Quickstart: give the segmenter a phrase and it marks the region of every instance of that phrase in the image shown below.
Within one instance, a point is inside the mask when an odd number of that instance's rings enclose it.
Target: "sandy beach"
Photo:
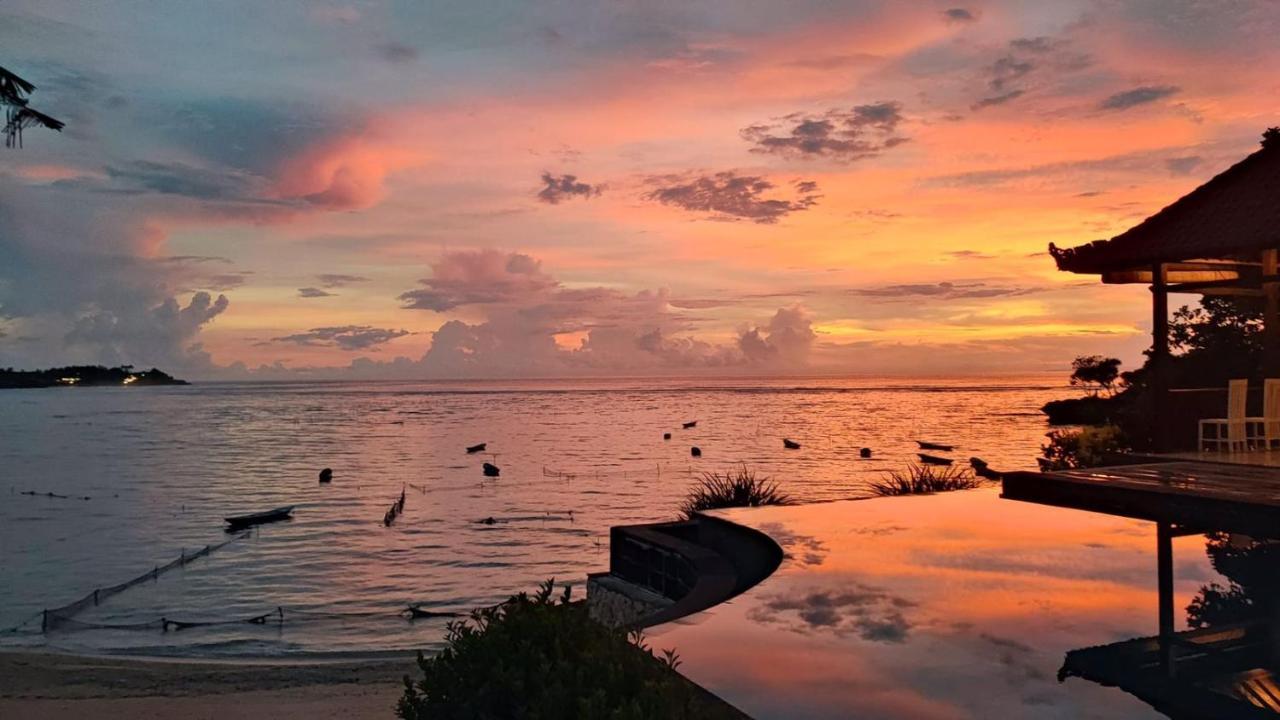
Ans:
[[[8,720],[78,718],[109,718],[202,720],[206,718],[268,718],[286,720],[308,718],[381,719],[394,718],[394,706],[402,689],[402,676],[417,671],[412,658],[358,662],[334,662],[299,664],[158,661],[74,656],[40,653],[0,653],[0,716]]]

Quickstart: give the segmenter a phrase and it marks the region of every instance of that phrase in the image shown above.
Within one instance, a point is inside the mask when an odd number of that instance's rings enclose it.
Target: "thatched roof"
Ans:
[[[1149,267],[1154,264],[1204,260],[1242,259],[1256,261],[1260,250],[1280,247],[1280,129],[1272,128],[1263,135],[1262,148],[1136,226],[1115,237],[1068,249],[1060,249],[1051,244],[1049,249],[1060,270],[1086,274],[1095,274]]]

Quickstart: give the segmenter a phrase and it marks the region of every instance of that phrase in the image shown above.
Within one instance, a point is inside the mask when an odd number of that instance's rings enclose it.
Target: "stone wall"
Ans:
[[[643,619],[671,606],[672,601],[648,590],[627,582],[608,573],[597,573],[588,576],[587,587],[587,601],[589,616],[594,620],[608,626],[615,627],[644,625]]]

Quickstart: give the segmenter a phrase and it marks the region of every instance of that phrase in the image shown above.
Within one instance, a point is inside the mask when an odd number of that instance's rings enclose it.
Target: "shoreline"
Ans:
[[[403,689],[402,677],[417,674],[416,657],[353,660],[339,659],[314,661],[218,660],[68,655],[48,652],[0,651],[0,716],[9,720],[77,718],[173,718],[258,717],[285,720],[309,718],[342,718],[352,720],[393,717],[395,705]]]

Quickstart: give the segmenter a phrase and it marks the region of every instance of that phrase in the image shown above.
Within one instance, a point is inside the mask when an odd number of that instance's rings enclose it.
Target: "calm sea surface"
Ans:
[[[1038,406],[1073,393],[1054,377],[1012,380],[663,380],[412,383],[207,384],[159,388],[91,388],[0,391],[0,646],[39,646],[80,652],[204,656],[265,656],[393,651],[437,646],[446,619],[409,621],[396,613],[414,602],[439,611],[467,611],[552,577],[580,585],[588,572],[606,569],[609,526],[672,518],[697,474],[746,467],[773,478],[798,500],[819,501],[865,495],[865,482],[915,459],[914,437],[954,443],[958,460],[977,454],[1001,469],[1032,469],[1046,428]],[[97,588],[117,584],[206,545],[226,540],[222,517],[295,504],[294,520],[262,526],[245,538],[75,615],[81,625],[41,635],[38,619],[13,632],[2,632],[44,609],[64,605]],[[155,621],[218,622],[251,617],[283,608],[285,622],[219,624],[163,632]],[[405,512],[391,528],[382,527],[383,515],[405,487]],[[498,480],[481,476],[484,460],[502,467]],[[322,467],[334,468],[333,484],[319,485],[315,478]],[[63,499],[22,495],[31,490],[90,498]],[[467,456],[464,447],[487,441],[488,453]],[[803,444],[800,450],[783,449],[783,436]],[[863,445],[875,450],[871,461],[857,457]],[[151,623],[135,629],[87,627],[135,624]],[[700,460],[689,456],[693,444],[704,450]]]

